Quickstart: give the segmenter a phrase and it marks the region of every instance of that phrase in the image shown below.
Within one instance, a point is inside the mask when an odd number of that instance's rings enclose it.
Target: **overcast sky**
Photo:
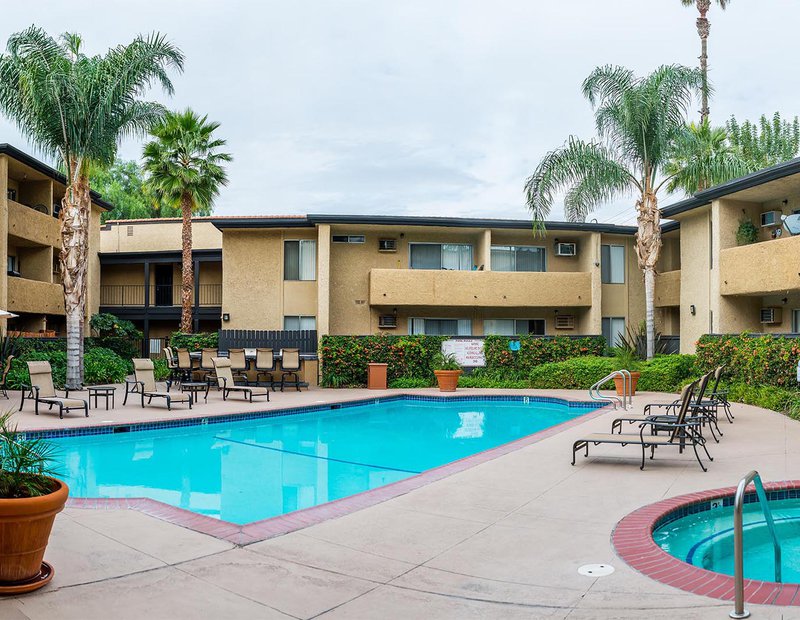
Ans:
[[[337,0],[233,1],[205,0],[69,1],[40,0],[34,3],[4,3],[0,40],[34,22],[51,33],[80,32],[88,53],[100,53],[112,45],[129,42],[137,33],[157,30],[165,34],[187,54],[185,73],[174,76],[176,95],[149,94],[173,108],[191,107],[217,121],[235,159],[229,168],[230,183],[216,204],[216,214],[330,213],[527,217],[522,188],[526,178],[546,151],[560,145],[570,134],[593,137],[592,109],[580,94],[580,81],[598,64],[622,64],[643,73],[665,63],[696,64],[699,47],[695,26],[696,12],[675,0]],[[778,110],[793,117],[800,109],[797,63],[797,28],[800,23],[800,3],[795,0],[735,0],[725,12],[712,7],[709,55],[716,94],[711,104],[711,120],[721,123],[733,113],[742,120]],[[623,199],[601,209],[592,217],[625,224],[633,220],[633,205]],[[0,141],[32,150],[13,125],[0,118]],[[142,141],[127,141],[119,153],[126,158],[139,158]],[[562,219],[561,204],[556,204],[551,219]]]

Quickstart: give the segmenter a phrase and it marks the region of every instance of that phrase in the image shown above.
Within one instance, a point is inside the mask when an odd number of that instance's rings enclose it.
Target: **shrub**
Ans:
[[[170,371],[168,367],[166,358],[161,357],[159,358],[153,359],[154,367],[154,376],[156,381],[162,381],[168,378],[170,374]]]
[[[51,363],[53,382],[56,387],[65,386],[66,378],[66,352],[62,351],[39,351],[33,350],[22,354],[13,360],[7,378],[8,387],[18,389],[22,386],[30,384],[30,378],[27,367],[26,361],[47,361]]]
[[[131,321],[120,319],[111,313],[97,313],[90,318],[90,327],[94,337],[88,344],[112,350],[124,359],[129,360],[140,355],[140,351],[137,344],[143,337],[142,332],[136,328]]]
[[[587,389],[599,379],[616,369],[616,365],[612,358],[585,356],[562,361],[544,364],[533,369],[529,374],[531,387],[545,389]]]
[[[433,381],[422,378],[417,378],[401,377],[391,381],[389,384],[389,388],[398,389],[424,388],[433,386]]]
[[[726,376],[729,380],[752,384],[765,384],[779,387],[795,385],[797,364],[800,359],[800,340],[795,337],[774,337],[770,336],[752,337],[746,334],[735,336],[726,336],[706,335],[701,337],[697,344],[697,357],[699,370],[706,372],[720,365],[727,365]]]
[[[86,385],[123,382],[130,369],[130,362],[125,360],[110,349],[97,347],[84,352],[84,381]],[[8,387],[17,389],[30,383],[30,379],[26,362],[31,361],[50,361],[54,385],[58,387],[65,385],[66,379],[66,353],[61,351],[30,351],[13,360],[7,379]]]
[[[796,391],[778,387],[765,385],[752,385],[741,382],[734,382],[727,385],[728,395],[728,400],[732,402],[739,402],[769,409],[779,412],[786,413],[791,417],[798,419],[800,398],[800,394]]]
[[[485,338],[484,343],[484,352],[486,360],[486,367],[491,369],[502,368],[525,372],[546,363],[562,361],[568,359],[581,356],[598,356],[602,355],[606,347],[605,339],[601,336],[590,336],[574,339],[562,336],[558,336],[551,339],[532,336],[509,337],[492,335]],[[519,351],[511,351],[508,344],[512,341],[519,341]]]
[[[191,351],[198,351],[204,348],[218,348],[218,332],[187,334],[179,332],[174,332],[170,337],[170,345],[174,348],[185,348]]]
[[[665,355],[656,357],[651,361],[641,365],[639,369],[640,373],[637,389],[643,391],[649,391],[668,392],[679,391],[682,386],[697,375],[696,366],[696,355]]]

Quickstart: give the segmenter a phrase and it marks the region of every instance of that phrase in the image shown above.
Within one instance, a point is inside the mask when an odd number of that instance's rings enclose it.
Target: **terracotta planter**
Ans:
[[[65,483],[55,480],[59,487],[54,492],[40,497],[12,499],[0,499],[0,592],[4,590],[26,591],[40,587],[49,581],[49,578],[36,581],[43,568],[42,561],[56,514],[62,510],[67,500],[69,489]],[[53,570],[48,567],[50,577]]]
[[[631,371],[631,396],[635,395],[639,377],[640,377],[640,371]],[[623,381],[622,377],[616,376],[614,380],[616,388],[616,392],[618,396],[623,396],[624,392],[624,388]]]
[[[434,373],[435,374],[440,391],[445,392],[452,392],[456,391],[459,377],[463,371],[461,370],[435,370]]]

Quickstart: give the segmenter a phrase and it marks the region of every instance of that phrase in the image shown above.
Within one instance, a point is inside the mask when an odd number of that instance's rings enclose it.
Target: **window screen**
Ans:
[[[625,282],[625,250],[624,246],[618,245],[601,245],[601,279],[602,283],[617,284],[621,284]]]

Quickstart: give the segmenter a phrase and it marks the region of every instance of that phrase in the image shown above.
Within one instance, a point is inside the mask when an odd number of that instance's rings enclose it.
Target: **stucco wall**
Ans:
[[[681,274],[680,303],[682,310],[680,317],[681,353],[694,353],[696,340],[710,330],[710,298],[711,292],[709,250],[711,229],[710,228],[710,207],[703,207],[694,210],[681,217]],[[690,305],[695,305],[695,315],[690,314]]]
[[[180,220],[156,220],[147,221],[121,221],[107,222],[100,233],[100,251],[104,253],[119,252],[162,251],[176,251],[182,249],[182,239],[181,235],[182,225]],[[194,219],[192,226],[192,244],[194,249],[218,249],[222,247],[222,233],[210,221]],[[133,234],[128,234],[129,229]]]

